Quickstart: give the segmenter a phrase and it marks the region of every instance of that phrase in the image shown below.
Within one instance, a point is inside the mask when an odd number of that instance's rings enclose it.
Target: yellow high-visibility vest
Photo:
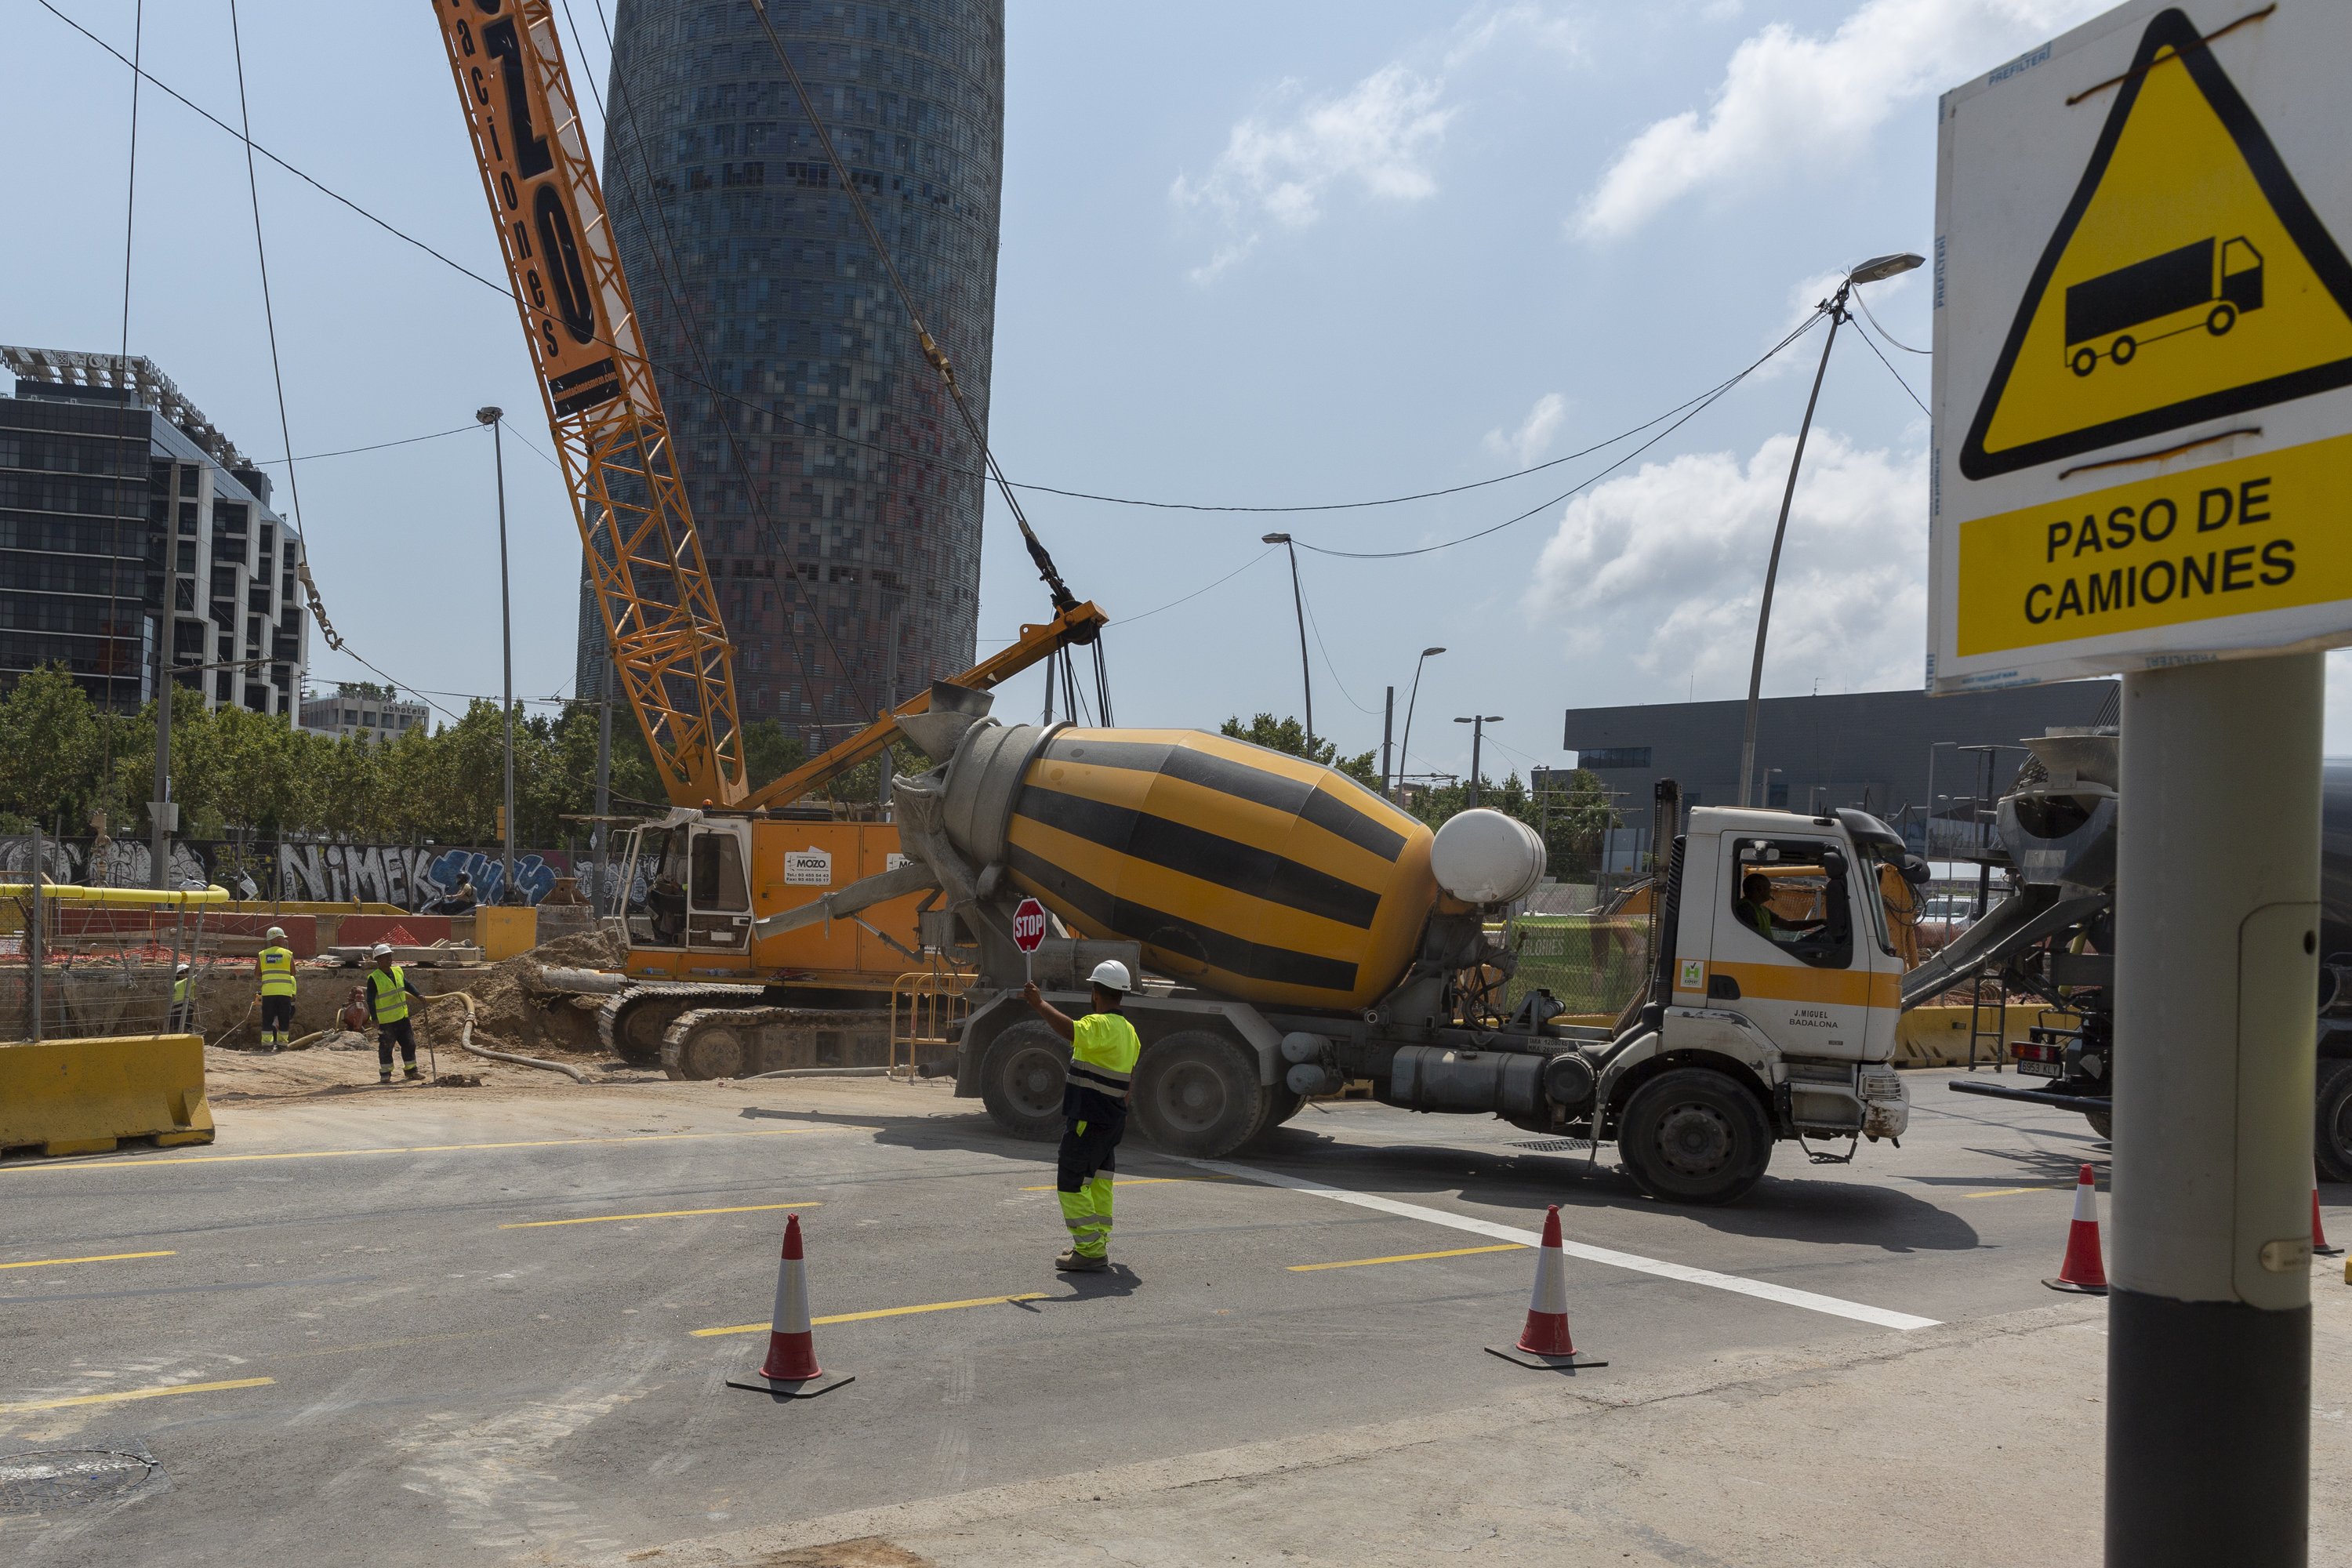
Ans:
[[[175,1007],[183,1005],[187,1002],[189,988],[189,979],[184,976],[176,979],[173,987],[172,999]]]
[[[371,969],[369,978],[372,1009],[374,1020],[381,1025],[404,1020],[408,1016],[408,994],[405,989],[404,966],[395,965],[389,970]]]
[[[297,991],[297,981],[294,970],[294,956],[289,948],[269,945],[257,953],[260,979],[260,994],[267,996],[294,996]]]

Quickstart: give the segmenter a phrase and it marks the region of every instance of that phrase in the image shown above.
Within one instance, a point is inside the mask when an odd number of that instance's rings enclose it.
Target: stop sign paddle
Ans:
[[[1013,933],[1016,944],[1027,961],[1043,943],[1048,930],[1047,912],[1040,901],[1032,896],[1024,899],[1017,907],[1013,917]],[[1034,962],[1024,963],[1025,977],[1034,980]]]

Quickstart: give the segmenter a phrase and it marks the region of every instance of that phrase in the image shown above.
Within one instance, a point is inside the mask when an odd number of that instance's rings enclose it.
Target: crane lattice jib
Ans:
[[[582,538],[615,672],[639,720],[673,804],[734,805],[746,789],[730,648],[590,156],[548,0],[436,0],[436,6]]]

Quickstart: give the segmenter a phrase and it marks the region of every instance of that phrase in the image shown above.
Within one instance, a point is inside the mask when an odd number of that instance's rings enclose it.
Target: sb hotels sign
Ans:
[[[1936,289],[1936,439],[1931,500],[1931,687],[1956,691],[2352,642],[2352,161],[2341,156],[2340,80],[2352,64],[2352,6],[2336,0],[2284,0],[2266,9],[2150,4],[2129,4],[1945,97],[1940,109]]]

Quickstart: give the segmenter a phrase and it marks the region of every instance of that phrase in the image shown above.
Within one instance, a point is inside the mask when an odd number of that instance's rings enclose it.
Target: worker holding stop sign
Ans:
[[[1124,1132],[1131,1078],[1140,1052],[1140,1038],[1119,1007],[1133,981],[1125,964],[1107,960],[1091,972],[1091,1011],[1075,1020],[1045,1001],[1033,978],[1024,986],[1023,1000],[1073,1048],[1064,1092],[1065,1130],[1058,1152],[1056,1189],[1072,1245],[1055,1263],[1065,1272],[1106,1271],[1112,1215],[1115,1150]],[[1027,952],[1043,938],[1044,910],[1026,900],[1015,917],[1015,938]],[[1034,940],[1023,927],[1022,917],[1037,907],[1037,931]]]

